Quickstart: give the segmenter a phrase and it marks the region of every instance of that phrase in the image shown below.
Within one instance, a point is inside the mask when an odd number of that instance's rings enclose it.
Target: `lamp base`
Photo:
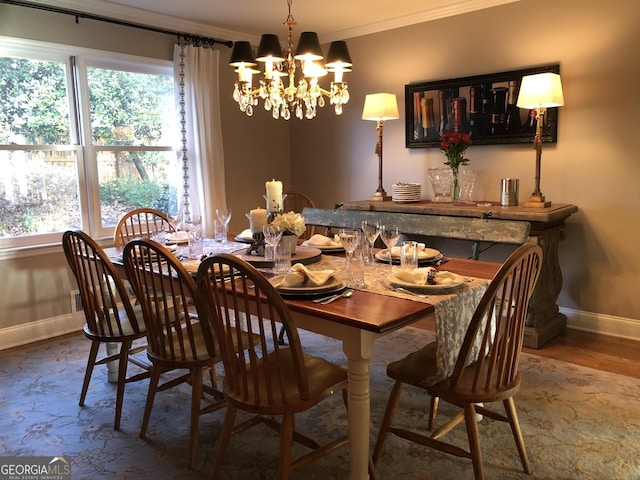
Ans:
[[[521,205],[525,207],[542,208],[546,208],[551,205],[551,201],[546,201],[544,196],[539,196],[535,195],[530,197],[528,201],[521,203]]]
[[[369,201],[391,201],[391,197],[383,190],[381,191],[376,191],[369,199]]]

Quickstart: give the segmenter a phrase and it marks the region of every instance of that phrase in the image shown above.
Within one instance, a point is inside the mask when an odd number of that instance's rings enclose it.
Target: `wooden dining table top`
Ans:
[[[429,315],[434,313],[434,306],[430,303],[423,301],[413,301],[409,298],[403,298],[382,293],[363,290],[356,290],[348,301],[338,301],[323,305],[315,303],[308,299],[285,298],[286,303],[292,311],[308,315],[379,334],[385,333],[410,324]],[[451,258],[445,264],[448,271],[464,276],[485,279],[491,279],[500,267],[498,263],[467,259]],[[121,249],[113,248],[105,249],[117,268],[122,268]],[[332,257],[344,255],[339,253],[331,253]],[[265,272],[265,276],[269,276],[269,272]]]
[[[413,301],[408,298],[401,298],[380,293],[360,290],[356,290],[348,301],[337,301],[324,305],[318,304],[306,299],[284,299],[291,310],[352,326],[365,330],[377,333],[384,333],[410,324],[434,312],[434,306],[428,302],[420,301]],[[446,270],[463,276],[489,279],[493,277],[499,268],[500,264],[482,261],[463,259],[452,259],[446,263]]]

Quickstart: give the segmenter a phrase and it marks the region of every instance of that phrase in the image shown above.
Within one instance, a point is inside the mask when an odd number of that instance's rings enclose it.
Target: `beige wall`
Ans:
[[[640,3],[635,0],[613,0],[605,3],[576,0],[523,0],[509,5],[349,40],[355,70],[347,77],[352,98],[341,117],[336,117],[328,104],[313,121],[274,121],[262,110],[250,119],[238,111],[231,98],[233,74],[225,65],[230,51],[222,46],[221,62],[223,136],[225,145],[227,200],[234,212],[232,231],[240,231],[248,225],[243,213],[263,203],[264,181],[273,177],[284,181],[285,187],[309,193],[321,207],[331,207],[338,202],[368,198],[377,188],[377,159],[374,155],[375,124],[360,119],[365,94],[381,91],[397,93],[401,119],[385,124],[384,183],[388,193],[394,181],[422,181],[426,196],[431,195],[426,176],[427,168],[444,162],[438,149],[405,149],[404,144],[404,85],[413,82],[446,79],[560,62],[566,104],[559,112],[559,140],[556,146],[544,145],[541,189],[552,202],[577,204],[580,212],[569,219],[560,251],[564,282],[558,305],[592,328],[608,330],[605,324],[614,324],[613,332],[640,331],[640,297],[636,293],[640,260],[635,244],[640,234],[640,195],[636,184],[640,176],[635,126],[639,101],[640,62],[633,50],[640,42],[640,32],[635,23],[640,16]],[[11,259],[1,256],[0,330],[69,313],[69,278],[61,252],[52,254]],[[78,26],[71,17],[0,4],[0,35],[32,38],[170,59],[173,38],[84,20]],[[468,152],[472,167],[478,170],[478,197],[497,200],[500,177],[520,177],[521,200],[533,189],[535,155],[530,145],[472,146]]]
[[[238,232],[246,227],[247,223],[244,213],[263,204],[264,182],[274,177],[282,179],[287,186],[291,184],[289,157],[289,128],[287,122],[275,122],[261,110],[252,118],[248,118],[239,111],[231,96],[235,74],[227,65],[230,49],[223,46],[215,46],[221,50],[220,80],[223,85],[221,101],[225,159],[227,201],[234,213],[231,225],[232,230]],[[60,328],[55,325],[68,316],[71,309],[70,291],[76,285],[67,267],[61,247],[33,252],[0,252],[0,347],[13,343],[13,339],[26,338],[21,325],[32,324],[27,339],[39,339]],[[0,4],[0,36],[24,38],[170,60],[175,41],[173,37],[106,23],[81,19],[78,25],[73,17],[26,8]]]
[[[377,159],[374,154],[375,124],[360,119],[365,94],[381,91],[397,94],[401,120],[386,122],[384,134],[384,186],[389,194],[395,181],[418,181],[431,196],[426,173],[428,167],[440,165],[445,159],[439,149],[406,149],[404,138],[404,87],[407,83],[455,78],[555,63],[560,63],[566,105],[559,110],[558,145],[543,145],[541,190],[551,202],[576,204],[580,212],[569,219],[560,251],[564,282],[558,305],[578,311],[595,329],[608,320],[632,327],[640,327],[640,254],[636,245],[640,234],[640,207],[637,117],[640,106],[640,59],[633,49],[640,44],[640,2],[629,0],[598,2],[578,0],[526,0],[491,9],[349,40],[350,53],[354,62],[353,71],[348,77],[351,99],[341,119],[326,114],[312,128],[296,123],[292,126],[291,146],[293,181],[297,188],[310,194],[322,207],[330,207],[338,201],[366,199],[377,190]],[[534,187],[535,154],[530,145],[472,146],[467,153],[479,175],[478,197],[498,200],[501,177],[520,178],[520,200],[526,199]]]

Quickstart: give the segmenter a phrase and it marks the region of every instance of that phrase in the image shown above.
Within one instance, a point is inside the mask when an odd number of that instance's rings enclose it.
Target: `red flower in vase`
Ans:
[[[465,158],[464,154],[468,146],[472,144],[470,136],[466,133],[450,132],[452,133],[443,133],[440,137],[440,149],[444,152],[447,160],[444,164],[450,166],[456,173],[460,165],[466,165],[469,163],[469,159]]]

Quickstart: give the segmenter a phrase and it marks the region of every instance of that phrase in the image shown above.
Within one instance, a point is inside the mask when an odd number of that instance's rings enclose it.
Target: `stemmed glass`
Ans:
[[[392,267],[392,247],[394,247],[398,240],[400,236],[400,231],[398,226],[392,225],[382,225],[380,232],[380,237],[387,247],[388,258],[390,267]]]
[[[361,231],[356,229],[341,229],[339,232],[339,237],[342,245],[345,250],[347,255],[346,260],[346,268],[347,278],[350,278],[351,263],[353,255],[356,249],[361,243]]]
[[[368,251],[367,260],[370,264],[374,262],[374,257],[373,250],[375,242],[380,233],[380,226],[377,221],[367,220],[362,221],[362,231],[365,237],[368,244]]]
[[[197,258],[203,254],[203,245],[201,225],[202,225],[202,217],[199,215],[192,215],[185,223],[185,227],[188,234],[189,257],[193,258]]]
[[[283,233],[279,228],[270,224],[266,224],[268,225],[263,226],[263,231],[265,242],[268,248],[268,249],[265,253],[265,260],[275,260],[275,256],[277,247],[282,237]]]
[[[216,210],[216,215],[218,220],[223,226],[223,234],[221,239],[221,243],[226,244],[227,242],[228,229],[228,225],[231,219],[232,213],[231,208],[220,208]]]

